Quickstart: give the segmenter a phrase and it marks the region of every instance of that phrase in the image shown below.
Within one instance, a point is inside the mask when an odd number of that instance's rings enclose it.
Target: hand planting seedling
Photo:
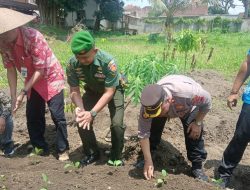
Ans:
[[[155,185],[158,187],[162,187],[162,185],[167,183],[166,178],[168,174],[166,171],[166,170],[163,169],[161,172],[161,177],[156,179],[158,180],[157,181]]]

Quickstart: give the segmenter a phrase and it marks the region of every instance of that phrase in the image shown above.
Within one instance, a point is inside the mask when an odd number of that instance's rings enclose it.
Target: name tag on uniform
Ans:
[[[21,76],[25,78],[27,77],[27,68],[25,67],[21,67]]]

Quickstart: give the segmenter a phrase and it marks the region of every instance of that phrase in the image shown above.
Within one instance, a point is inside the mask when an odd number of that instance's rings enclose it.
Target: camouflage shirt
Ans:
[[[84,82],[87,86],[89,88],[94,91],[99,93],[103,93],[105,88],[111,87],[115,87],[119,86],[119,81],[121,77],[119,72],[118,71],[117,65],[115,61],[112,56],[105,52],[99,49],[95,56],[94,61],[92,64],[88,65],[84,65],[79,62],[75,57],[75,56],[71,58],[67,66],[66,71],[68,84],[72,87],[75,87],[80,86],[80,82]]]
[[[11,101],[9,97],[2,91],[0,91],[0,117],[2,117],[6,119],[11,113]]]

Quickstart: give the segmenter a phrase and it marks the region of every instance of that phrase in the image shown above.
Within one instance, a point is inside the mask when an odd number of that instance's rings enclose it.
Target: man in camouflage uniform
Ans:
[[[110,112],[111,124],[111,140],[112,146],[110,156],[109,165],[123,165],[123,161],[121,159],[121,155],[124,144],[124,133],[125,129],[123,124],[124,110],[124,91],[119,82],[121,77],[118,71],[116,63],[112,56],[103,51],[96,48],[93,37],[86,31],[80,31],[73,36],[71,46],[72,51],[75,55],[70,60],[66,70],[68,83],[70,86],[70,96],[73,102],[76,106],[76,120],[78,124],[78,129],[83,145],[85,156],[82,162],[83,166],[89,164],[95,161],[99,158],[99,152],[92,124],[95,117],[107,104]],[[84,84],[84,90],[85,92],[81,98],[80,85],[82,81]]]
[[[9,97],[2,91],[0,91],[0,144],[4,153],[4,155],[9,156],[13,155],[14,154],[13,143],[12,139],[13,123],[11,113],[11,101]]]
[[[181,75],[170,75],[163,78],[155,84],[147,85],[142,92],[141,99],[141,103],[142,105],[139,118],[138,134],[144,157],[144,175],[146,179],[151,179],[153,176],[154,169],[152,156],[160,142],[163,129],[167,120],[179,117],[183,125],[187,155],[188,159],[192,162],[192,173],[194,177],[208,182],[208,178],[202,170],[202,162],[207,158],[207,153],[204,148],[204,140],[202,136],[203,126],[203,119],[211,108],[211,99],[210,94],[191,78]]]

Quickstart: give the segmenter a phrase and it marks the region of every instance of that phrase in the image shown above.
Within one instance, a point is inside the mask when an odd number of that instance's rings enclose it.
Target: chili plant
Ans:
[[[48,185],[52,183],[50,182],[47,175],[43,173],[42,174],[42,178],[45,184],[46,185],[39,190],[48,190]]]
[[[7,190],[7,187],[2,183],[6,181],[6,176],[4,175],[0,175],[0,185],[1,183],[0,188],[2,190]]]
[[[161,172],[161,177],[159,178],[157,178],[156,186],[158,187],[162,187],[162,185],[167,183],[166,179],[168,174],[166,171],[166,170],[163,169]]]
[[[35,147],[32,152],[32,154],[31,152],[29,156],[41,155],[42,154],[44,150],[37,147]]]
[[[221,178],[216,180],[216,179],[213,178],[212,181],[217,187],[216,189],[219,189],[220,185],[224,182],[223,181]]]
[[[73,162],[65,164],[64,169],[73,168],[77,169],[80,168],[80,163],[78,160],[77,162]]]

